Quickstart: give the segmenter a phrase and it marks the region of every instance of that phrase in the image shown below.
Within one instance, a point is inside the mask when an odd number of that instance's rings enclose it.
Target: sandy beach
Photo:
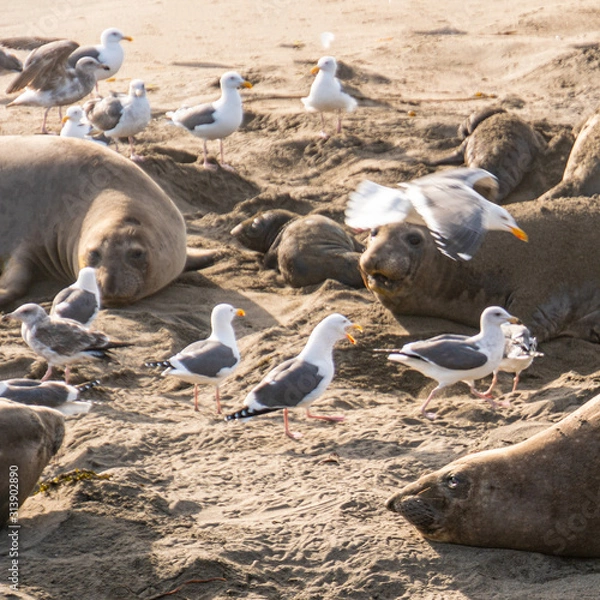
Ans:
[[[259,255],[240,246],[229,233],[234,226],[262,209],[283,208],[302,214],[317,213],[341,222],[349,193],[365,178],[390,186],[434,171],[427,163],[459,146],[457,127],[472,111],[497,103],[530,122],[548,143],[549,152],[508,198],[508,204],[535,199],[559,181],[574,139],[572,129],[596,109],[600,95],[600,11],[594,0],[484,2],[479,0],[432,2],[334,0],[180,1],[59,0],[51,7],[25,0],[4,7],[0,38],[21,35],[70,38],[82,44],[98,43],[101,30],[114,26],[133,38],[115,82],[99,84],[101,93],[126,92],[131,78],[145,81],[154,118],[137,140],[136,149],[145,159],[140,166],[163,187],[185,216],[191,246],[221,249],[223,257],[208,269],[184,274],[164,290],[129,307],[101,311],[95,327],[134,345],[116,352],[115,363],[84,362],[72,368],[75,383],[99,378],[103,384],[85,394],[96,403],[89,414],[68,418],[65,442],[42,476],[46,480],[87,468],[98,476],[62,483],[29,498],[19,511],[19,588],[11,592],[4,574],[0,580],[2,597],[40,600],[151,599],[186,584],[171,598],[276,600],[397,599],[468,600],[598,598],[599,561],[428,542],[403,518],[384,509],[386,499],[404,485],[466,453],[518,442],[564,417],[600,392],[600,346],[577,339],[558,338],[542,344],[543,355],[523,375],[509,407],[495,410],[460,383],[444,391],[431,403],[439,418],[431,423],[419,415],[419,406],[436,383],[371,351],[442,333],[474,332],[450,321],[417,317],[394,318],[366,289],[353,289],[335,281],[297,289],[287,286],[275,271],[262,268]],[[220,386],[225,414],[241,408],[245,395],[272,367],[299,352],[316,323],[335,311],[362,325],[355,347],[343,340],[335,348],[336,376],[314,409],[324,414],[344,414],[344,423],[308,421],[301,410],[291,412],[292,428],[305,434],[298,442],[284,436],[281,412],[232,425],[215,414],[212,386],[200,387],[200,412],[193,412],[193,387],[143,367],[145,361],[164,359],[209,333],[211,309],[224,301],[247,312],[234,325],[243,361],[237,371]],[[241,129],[225,140],[225,157],[237,172],[202,170],[202,141],[168,123],[166,111],[218,98],[218,78],[226,70],[236,70],[254,85],[243,93],[246,118]],[[343,134],[319,138],[319,116],[305,112],[301,102],[312,82],[311,69],[325,53],[336,56],[344,88],[358,100],[358,109],[345,117]],[[23,344],[17,325],[0,324],[0,379],[42,376],[47,365]],[[5,106],[12,99],[0,93],[0,135],[34,135],[40,130],[43,109]],[[49,307],[61,282],[39,281],[22,300]],[[498,392],[510,393],[512,377],[501,373]],[[48,126],[57,134],[61,126],[53,109]],[[336,36],[328,49],[322,48],[321,33]],[[210,142],[210,155],[218,157],[218,143]],[[0,565],[8,557],[0,541]],[[4,91],[12,75],[0,79]]]

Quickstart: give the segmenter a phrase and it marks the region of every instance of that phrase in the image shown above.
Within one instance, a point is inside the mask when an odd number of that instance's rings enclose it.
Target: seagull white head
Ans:
[[[511,233],[520,240],[527,242],[528,240],[528,235],[517,224],[514,218],[501,206],[494,203],[489,203],[486,207],[485,225],[487,229],[492,230],[506,231]]]
[[[143,81],[139,79],[135,79],[130,82],[129,89],[129,96],[142,97],[146,95],[145,85]]]
[[[79,272],[76,284],[78,288],[89,292],[95,294],[99,293],[99,290],[96,277],[96,269],[92,267],[83,267]]]
[[[236,308],[229,304],[225,303],[221,303],[214,307],[211,314],[211,323],[214,329],[215,325],[221,323],[231,323],[236,316],[239,317],[245,316],[245,313],[243,309]]]
[[[319,59],[317,64],[311,71],[312,74],[316,74],[320,71],[334,76],[337,70],[337,64],[336,59],[332,56],[324,56]]]
[[[316,339],[323,339],[330,343],[334,343],[340,339],[347,338],[352,344],[356,343],[355,339],[348,331],[348,329],[355,329],[362,332],[362,328],[359,324],[351,322],[348,318],[338,313],[333,313],[321,321],[314,329],[310,337]]]
[[[486,308],[482,313],[480,319],[481,331],[491,326],[494,327],[501,327],[502,324],[507,323],[517,324],[520,323],[519,319],[507,312],[504,308],[497,306],[492,306]]]
[[[103,31],[101,35],[101,44],[105,46],[112,44],[117,44],[123,40],[129,41],[133,41],[132,37],[124,35],[119,29],[115,28],[110,28]]]
[[[230,71],[223,74],[220,79],[220,85],[222,89],[237,89],[241,87],[246,88],[252,88],[252,84],[244,79],[240,74],[234,71]]]
[[[84,114],[82,108],[79,106],[70,106],[67,110],[65,116],[62,120],[63,124],[68,121],[72,121],[76,123],[80,122]]]

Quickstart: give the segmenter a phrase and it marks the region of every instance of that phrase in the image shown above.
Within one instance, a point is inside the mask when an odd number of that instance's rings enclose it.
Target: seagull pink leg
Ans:
[[[45,381],[49,379],[50,379],[53,374],[53,368],[51,364],[48,364],[47,370],[43,377],[42,377],[41,381]]]
[[[423,416],[432,421],[436,419],[437,414],[433,412],[426,412],[426,409],[429,403],[434,396],[441,388],[439,387],[434,388],[420,408],[420,411]]]
[[[208,156],[207,141],[203,139],[203,148],[204,160],[203,165],[204,169],[210,170],[214,170],[213,171],[217,169],[216,165],[214,165],[208,161]]]
[[[345,420],[345,416],[336,416],[316,415],[311,413],[309,408],[306,408],[306,416],[309,418],[322,420],[327,421],[336,422],[340,422]]]
[[[223,140],[221,139],[219,140],[220,146],[220,153],[221,161],[220,166],[225,170],[232,172],[236,171],[235,170],[232,166],[224,162],[224,155]]]
[[[516,373],[514,377],[513,384],[512,392],[514,393],[516,391],[519,380],[520,373]]]
[[[42,132],[43,134],[47,134],[49,133],[46,126],[47,121],[47,117],[51,107],[48,107],[45,111],[44,113],[42,125]]]
[[[498,371],[494,371],[492,381],[489,387],[484,393],[485,396],[490,396],[492,391],[496,385],[497,383],[498,375]]]
[[[129,136],[128,139],[130,146],[130,158],[131,160],[136,162],[140,162],[144,160],[144,157],[139,155],[135,153],[134,148],[134,138],[131,136]]]
[[[303,434],[298,432],[292,432],[289,428],[288,413],[288,409],[284,409],[283,412],[284,424],[285,434],[293,440],[297,440],[304,436]]]
[[[321,138],[326,139],[330,136],[325,132],[325,121],[323,113],[321,112],[320,114],[322,129],[319,134]]]
[[[198,384],[195,384],[194,387],[194,409],[197,413],[199,411],[198,404]]]
[[[474,382],[469,384],[471,392],[476,396],[484,399],[488,401],[494,410],[499,406],[506,407],[510,407],[510,403],[506,401],[498,401],[500,402],[495,401],[492,395],[488,393],[489,389],[483,393],[477,391],[474,386]]]
[[[342,120],[341,111],[338,111],[337,116],[337,132],[339,135],[342,131]]]

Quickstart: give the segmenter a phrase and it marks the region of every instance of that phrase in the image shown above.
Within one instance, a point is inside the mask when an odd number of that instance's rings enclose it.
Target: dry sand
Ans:
[[[559,180],[572,141],[571,128],[596,107],[600,93],[598,0],[447,1],[349,0],[166,1],[138,2],[60,0],[51,5],[25,0],[4,6],[0,37],[27,34],[70,37],[84,43],[96,42],[102,29],[115,25],[134,37],[116,81],[100,88],[125,91],[131,78],[142,78],[149,88],[154,120],[140,138],[139,151],[148,157],[143,167],[164,186],[187,216],[192,245],[224,248],[225,258],[204,272],[185,274],[164,291],[129,308],[101,312],[97,328],[136,344],[106,367],[90,363],[74,368],[75,382],[101,376],[103,384],[86,395],[98,401],[90,414],[69,419],[66,440],[44,477],[85,468],[110,477],[67,483],[30,498],[20,512],[20,593],[9,597],[64,600],[152,598],[191,580],[221,579],[188,585],[172,598],[328,599],[347,598],[542,599],[597,598],[600,579],[599,561],[566,559],[507,550],[472,548],[426,542],[404,519],[385,510],[384,500],[401,486],[467,452],[520,440],[577,408],[600,390],[599,346],[564,338],[543,345],[544,355],[523,376],[511,408],[494,411],[457,384],[432,403],[440,418],[431,424],[419,416],[417,407],[435,383],[370,352],[373,347],[396,346],[406,341],[408,324],[413,338],[466,329],[444,321],[412,318],[396,321],[364,290],[353,290],[334,282],[295,291],[282,285],[275,272],[262,270],[254,253],[239,248],[227,233],[237,222],[263,208],[279,206],[304,213],[315,211],[340,219],[348,192],[366,177],[390,184],[429,172],[422,159],[436,157],[457,145],[456,126],[472,111],[497,100],[533,122],[552,145],[550,157],[508,200],[533,199]],[[231,426],[216,418],[211,387],[203,388],[200,413],[193,412],[191,386],[159,377],[141,366],[146,359],[163,358],[208,333],[210,308],[224,300],[245,309],[248,315],[235,323],[243,359],[238,372],[222,386],[224,410],[237,410],[250,387],[271,367],[298,351],[317,320],[338,310],[365,327],[355,347],[340,342],[335,352],[337,377],[318,404],[320,412],[346,414],[345,423],[310,422],[294,412],[293,427],[306,435],[298,443],[284,437],[280,413]],[[193,160],[201,151],[201,141],[167,124],[163,113],[179,106],[215,98],[219,74],[234,67],[256,85],[244,95],[248,119],[243,129],[226,140],[226,156],[238,174],[203,172]],[[345,85],[359,100],[360,108],[346,119],[344,134],[319,140],[319,118],[304,113],[299,98],[309,90],[311,66],[327,52],[338,57]],[[45,366],[25,347],[15,326],[0,328],[0,378],[42,375]],[[2,109],[1,134],[33,134],[40,129],[42,109]],[[48,305],[59,285],[40,282],[25,299]],[[320,34],[328,30],[337,36],[330,50],[320,47]],[[501,390],[510,391],[510,377],[501,375]],[[58,131],[55,112],[48,122]],[[1,542],[0,565],[7,559]]]

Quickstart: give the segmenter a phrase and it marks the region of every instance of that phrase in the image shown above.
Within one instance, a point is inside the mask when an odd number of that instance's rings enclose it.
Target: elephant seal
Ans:
[[[460,147],[452,155],[428,163],[432,165],[463,164],[469,167],[485,169],[497,177],[499,186],[495,201],[501,203],[519,184],[525,175],[534,165],[535,159],[545,151],[546,143],[542,136],[523,120],[499,107],[489,107],[471,115],[459,126],[458,133],[464,140]]]
[[[600,394],[559,422],[524,441],[510,446],[467,455],[401,489],[386,502],[387,508],[402,515],[429,540],[484,547],[506,548],[575,557],[600,557],[600,477],[596,468],[600,458]]]
[[[530,243],[526,244],[497,232],[490,232],[473,260],[466,262],[451,261],[437,250],[433,239],[425,227],[402,224],[386,225],[373,230],[366,251],[361,255],[360,266],[366,285],[384,306],[398,318],[405,314],[444,318],[476,327],[482,310],[489,305],[499,305],[521,319],[540,341],[563,335],[600,343],[600,247],[597,242],[597,233],[600,228],[600,205],[585,198],[563,198],[559,200],[537,200],[511,204],[511,213],[529,234]]]
[[[0,398],[0,483],[0,528],[7,524],[16,523],[19,508],[31,493],[42,471],[61,446],[65,434],[64,416],[59,412],[50,408],[38,406],[27,406]]]
[[[281,209],[275,209],[259,213],[237,225],[230,233],[243,245],[253,250],[264,253],[263,264],[266,268],[279,270],[286,282],[293,287],[301,287],[320,283],[327,279],[334,279],[352,287],[362,287],[363,283],[358,267],[359,255],[365,248],[339,224],[326,216],[315,214],[303,216]]]
[[[214,260],[215,252],[186,253],[186,231],[183,217],[175,205],[156,183],[139,168],[113,151],[88,141],[54,136],[6,136],[0,138],[0,162],[3,168],[0,183],[0,257],[4,264],[0,285],[0,307],[24,295],[36,272],[51,278],[70,283],[75,280],[80,269],[86,266],[95,267],[104,306],[112,306],[130,304],[163,288],[187,268],[201,268]]]
[[[553,188],[544,194],[543,198],[556,198],[564,196],[591,196],[600,193],[600,161],[599,157],[600,151],[600,106],[594,114],[586,120],[577,135],[565,167],[562,180]]]

